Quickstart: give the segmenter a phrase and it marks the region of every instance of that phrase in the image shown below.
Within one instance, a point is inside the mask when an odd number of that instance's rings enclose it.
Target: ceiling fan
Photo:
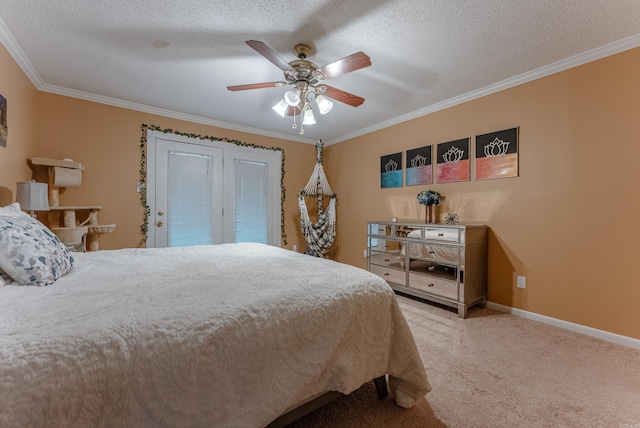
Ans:
[[[370,57],[362,52],[358,52],[321,67],[306,59],[311,49],[308,45],[302,44],[295,45],[295,49],[298,59],[287,63],[273,50],[263,42],[250,40],[245,43],[274,64],[284,72],[284,81],[280,81],[228,86],[227,90],[236,91],[274,87],[295,86],[292,90],[286,92],[283,99],[273,107],[283,118],[285,114],[294,116],[300,114],[305,116],[304,124],[311,124],[315,122],[311,108],[311,102],[315,100],[321,114],[326,114],[334,104],[325,97],[356,107],[364,103],[364,98],[319,82],[367,67],[371,65]]]

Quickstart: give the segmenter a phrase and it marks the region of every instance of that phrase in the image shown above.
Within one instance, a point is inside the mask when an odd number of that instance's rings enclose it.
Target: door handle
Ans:
[[[161,227],[165,224],[161,221],[158,221],[157,223],[157,227]]]

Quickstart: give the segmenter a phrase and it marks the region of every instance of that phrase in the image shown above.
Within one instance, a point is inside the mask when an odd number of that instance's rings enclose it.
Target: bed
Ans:
[[[332,390],[346,395],[372,379],[386,379],[395,401],[401,407],[412,407],[431,390],[420,355],[391,288],[382,279],[362,269],[261,244],[237,244],[151,249],[128,249],[66,254],[61,248],[43,258],[54,279],[32,272],[33,285],[23,285],[24,280],[11,264],[20,252],[46,253],[45,246],[58,245],[43,225],[32,223],[28,232],[42,227],[40,242],[13,244],[25,234],[15,224],[31,222],[5,207],[0,209],[0,382],[0,426],[147,426],[162,427],[185,426],[264,427],[303,404]],[[20,262],[26,266],[31,254]]]

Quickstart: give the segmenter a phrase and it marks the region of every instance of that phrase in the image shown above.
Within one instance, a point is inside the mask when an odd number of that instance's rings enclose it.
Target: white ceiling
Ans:
[[[331,144],[623,50],[640,46],[640,0],[319,0],[250,0],[218,1],[194,0],[0,0],[0,40],[40,90],[208,124],[303,142],[319,139]],[[291,128],[292,117],[280,118],[271,108],[282,96],[286,88],[270,88],[236,92],[227,91],[226,86],[284,80],[282,71],[243,42],[251,39],[264,42],[288,62],[295,59],[294,46],[301,42],[313,47],[309,59],[320,67],[361,50],[371,57],[372,66],[324,81],[330,85],[365,98],[364,104],[356,108],[337,102],[327,116],[316,115],[318,124],[306,127],[304,136]]]

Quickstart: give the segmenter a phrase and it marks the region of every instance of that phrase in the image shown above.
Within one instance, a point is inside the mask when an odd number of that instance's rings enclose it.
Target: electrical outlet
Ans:
[[[364,249],[363,254],[363,255],[365,258],[368,257],[368,253],[367,249]]]
[[[292,247],[292,251],[297,252],[297,245],[294,244]]]
[[[526,277],[524,276],[517,276],[517,287],[522,289],[526,289]]]

